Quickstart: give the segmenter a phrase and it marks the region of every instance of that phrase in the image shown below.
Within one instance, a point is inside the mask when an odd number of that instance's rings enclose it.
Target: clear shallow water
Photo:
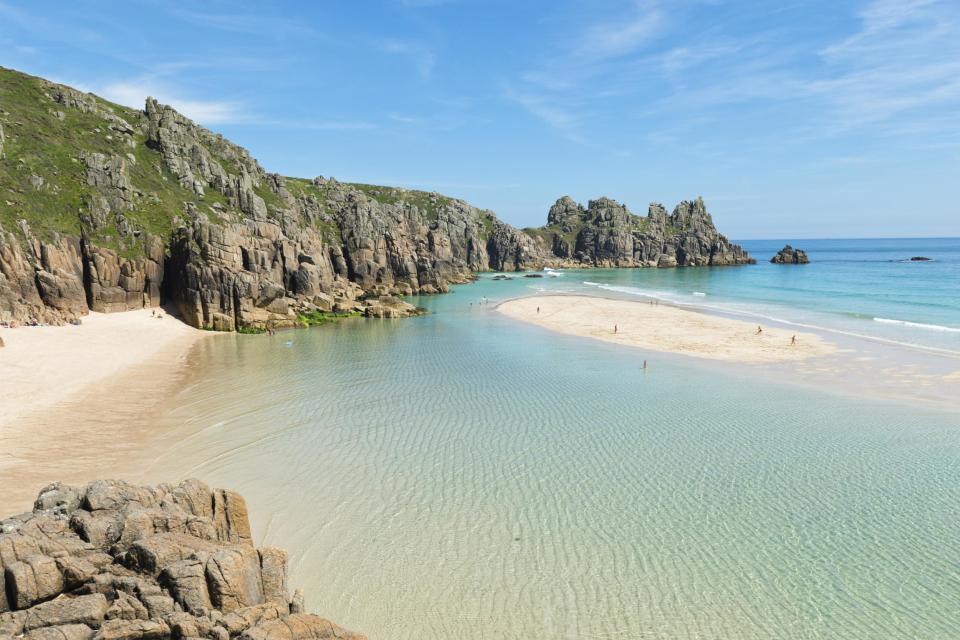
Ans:
[[[639,367],[643,353],[558,335],[511,321],[480,301],[605,279],[679,295],[696,290],[743,304],[754,301],[731,283],[740,278],[762,278],[767,267],[757,267],[755,277],[746,270],[603,272],[467,285],[451,295],[419,299],[435,313],[404,321],[356,321],[274,336],[225,336],[206,341],[191,357],[194,379],[175,399],[145,450],[163,452],[142,471],[148,479],[168,480],[172,469],[242,491],[248,497],[260,541],[292,550],[293,583],[307,588],[308,606],[373,638],[960,638],[960,433],[957,413],[904,404],[831,395],[662,355],[645,374]]]

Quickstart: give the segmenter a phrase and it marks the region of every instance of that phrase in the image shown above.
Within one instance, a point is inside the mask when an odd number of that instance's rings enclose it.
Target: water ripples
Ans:
[[[491,313],[465,312],[466,301],[449,297],[448,312],[408,321],[346,322],[294,334],[292,348],[282,346],[289,337],[232,337],[204,342],[191,360],[203,382],[184,389],[156,432],[161,453],[144,475],[163,479],[170,467],[243,492],[250,503],[259,542],[290,548],[294,584],[306,586],[309,607],[373,638],[818,638],[960,638],[960,437],[954,416],[925,409],[831,397],[659,357],[653,370],[641,372],[637,352],[550,334]]]

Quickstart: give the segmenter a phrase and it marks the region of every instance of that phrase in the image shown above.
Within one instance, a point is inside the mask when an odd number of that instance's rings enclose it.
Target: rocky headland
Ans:
[[[199,639],[284,640],[361,639],[365,636],[342,629],[326,619],[306,613],[302,591],[289,592],[286,551],[275,548],[253,546],[246,505],[240,494],[211,488],[196,480],[150,488],[107,479],[76,488],[56,483],[41,490],[32,512],[0,520],[0,638],[24,638],[28,640],[158,640]]]
[[[807,264],[811,261],[805,251],[793,248],[789,243],[775,255],[771,258],[770,262],[774,264]]]
[[[603,197],[585,207],[563,197],[551,208],[546,227],[521,231],[503,222],[491,212],[440,194],[371,185],[342,183],[332,178],[294,179],[265,171],[249,152],[150,98],[142,111],[116,105],[94,95],[0,67],[0,322],[61,324],[93,311],[108,312],[154,307],[169,301],[189,325],[223,331],[295,325],[304,313],[358,313],[380,317],[401,317],[418,312],[400,296],[446,292],[452,284],[471,282],[476,272],[535,270],[547,266],[663,267],[747,264],[753,259],[717,231],[702,199],[680,203],[670,215],[662,205],[652,204],[645,219],[630,213],[625,206]]]
[[[562,197],[549,209],[547,226],[537,229],[524,229],[528,233],[539,238],[549,249],[554,258],[549,261],[554,266],[640,267],[715,266],[754,264],[754,260],[738,245],[732,243],[717,230],[702,198],[680,202],[670,214],[661,203],[650,203],[646,217],[636,216],[623,204],[605,197],[589,201],[586,208],[569,197]]]

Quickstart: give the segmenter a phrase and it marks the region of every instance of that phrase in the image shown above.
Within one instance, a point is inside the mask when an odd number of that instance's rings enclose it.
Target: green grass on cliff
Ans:
[[[433,193],[415,190],[357,183],[346,183],[347,185],[364,193],[369,197],[383,204],[391,204],[404,203],[418,207],[425,215],[427,220],[433,222],[439,219],[439,210],[453,201],[451,198]]]
[[[0,123],[4,132],[4,158],[0,160],[0,228],[24,239],[19,222],[25,219],[33,236],[48,241],[56,234],[77,235],[85,234],[101,246],[114,249],[127,258],[142,254],[146,234],[169,238],[177,219],[185,218],[186,203],[192,203],[215,223],[240,215],[223,194],[208,186],[202,198],[181,184],[166,166],[159,151],[147,145],[144,112],[109,102],[91,94],[81,94],[81,99],[97,107],[91,112],[56,103],[51,96],[55,88],[42,79],[0,67]],[[146,232],[123,234],[115,211],[94,228],[81,222],[100,193],[87,183],[87,167],[78,157],[84,150],[125,159],[126,174],[133,191],[133,210],[119,212],[131,231]],[[342,183],[378,202],[388,204],[404,203],[418,208],[427,223],[438,221],[442,208],[454,202],[452,198],[429,192],[376,185]],[[328,241],[342,243],[343,237],[327,199],[332,186],[298,178],[284,178],[287,189],[294,198],[314,197],[320,214],[312,223]],[[228,141],[221,139],[223,147],[216,141],[200,142],[229,174],[241,175],[241,163],[253,162],[247,156],[239,157]],[[254,189],[266,204],[271,217],[288,206],[283,197],[264,184]],[[131,137],[111,128],[111,121],[97,111],[112,113],[126,121],[134,132]],[[481,216],[486,235],[492,234],[493,222]]]
[[[545,244],[548,250],[552,249],[554,236],[559,236],[564,239],[568,243],[572,250],[576,244],[576,239],[581,229],[585,226],[583,222],[572,226],[570,231],[564,232],[559,225],[549,225],[541,227],[528,227],[523,229],[524,232],[532,237],[541,239]]]
[[[0,161],[0,222],[5,230],[19,233],[18,220],[25,219],[35,234],[46,239],[55,232],[80,233],[80,223],[76,212],[83,207],[91,189],[86,185],[85,168],[77,158],[76,149],[82,148],[110,153],[112,144],[94,130],[106,123],[98,116],[59,106],[64,116],[62,120],[55,115],[58,106],[45,96],[40,82],[36,79],[3,70],[0,74],[0,121],[5,131],[4,159]],[[39,176],[45,183],[38,188],[31,184],[31,176]]]
[[[136,193],[134,209],[121,214],[135,227],[150,234],[166,236],[171,232],[175,215],[183,212],[184,202],[193,201],[201,204],[193,193],[180,185],[164,166],[160,154],[146,145],[144,135],[140,130],[142,113],[91,95],[87,96],[101,108],[123,118],[134,130],[132,147],[126,143],[127,137],[110,128],[110,122],[97,113],[86,113],[73,107],[57,104],[48,95],[49,89],[42,79],[0,68],[0,120],[5,132],[4,159],[0,160],[0,226],[21,236],[18,220],[26,220],[35,236],[47,241],[56,233],[77,235],[81,234],[81,214],[88,211],[97,191],[87,184],[86,165],[78,158],[82,150],[125,158],[129,181]],[[96,231],[85,229],[100,245],[131,255],[142,253],[142,238],[122,237],[113,218]],[[37,176],[44,182],[36,187]]]

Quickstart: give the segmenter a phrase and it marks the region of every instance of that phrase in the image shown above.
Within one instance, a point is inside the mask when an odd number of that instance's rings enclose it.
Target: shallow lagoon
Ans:
[[[146,480],[168,480],[172,469],[241,491],[250,503],[259,542],[287,547],[292,552],[293,584],[306,586],[308,606],[342,624],[378,638],[620,637],[625,638],[960,638],[960,422],[956,411],[799,387],[775,378],[553,334],[508,320],[494,311],[492,301],[539,288],[569,288],[569,274],[556,278],[482,281],[449,295],[420,299],[434,314],[403,321],[355,321],[273,336],[227,336],[206,342],[190,356],[191,378],[160,418],[149,451],[164,451],[142,469]],[[593,272],[576,281],[631,277],[630,286],[646,286],[647,272]]]

